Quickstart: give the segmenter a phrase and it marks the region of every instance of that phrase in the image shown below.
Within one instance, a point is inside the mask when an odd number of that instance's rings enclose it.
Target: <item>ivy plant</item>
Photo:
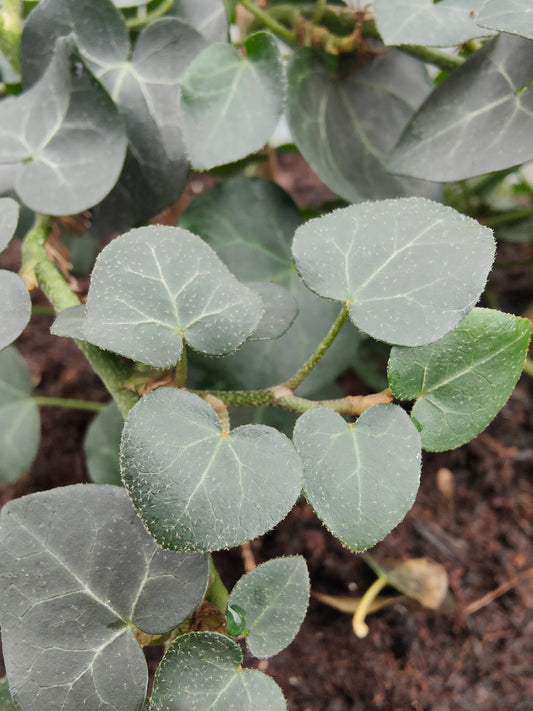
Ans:
[[[242,639],[256,658],[278,654],[297,634],[309,601],[309,575],[301,555],[271,560],[249,571],[228,592],[209,554],[245,543],[277,526],[303,494],[332,534],[355,553],[373,546],[399,524],[416,500],[423,452],[458,448],[484,430],[509,398],[526,361],[531,326],[525,318],[479,306],[494,259],[497,237],[532,234],[533,188],[519,166],[533,157],[533,35],[530,3],[502,0],[388,1],[356,11],[347,1],[93,0],[89,2],[3,0],[0,11],[0,251],[18,234],[22,237],[21,272],[0,271],[0,480],[11,483],[28,470],[39,446],[39,406],[84,408],[95,412],[84,446],[91,483],[38,492],[6,503],[0,515],[0,620],[7,679],[0,682],[1,707],[30,711],[74,710],[281,711],[287,704],[274,681],[258,670],[242,669]],[[35,396],[28,367],[13,344],[30,321],[32,290],[41,289],[56,313],[50,338],[73,338],[111,394],[108,404]],[[274,179],[256,175],[283,112],[294,142],[290,145],[338,197],[336,204],[302,212]],[[82,302],[47,247],[50,231],[82,212],[87,241],[100,251]],[[349,366],[384,386],[369,394],[341,393],[337,376]],[[166,645],[149,700],[143,645]],[[184,190],[190,168],[212,173],[211,186],[191,201]],[[388,368],[365,364],[365,353],[380,353]],[[153,224],[156,214],[174,205],[166,224]],[[503,208],[493,200],[494,189],[506,194]]]

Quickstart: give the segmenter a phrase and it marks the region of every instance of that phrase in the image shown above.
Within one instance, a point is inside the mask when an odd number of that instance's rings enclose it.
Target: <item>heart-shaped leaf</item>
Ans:
[[[309,222],[297,230],[292,247],[298,271],[309,288],[320,296],[349,303],[351,321],[365,332],[380,340],[401,345],[419,345],[436,340],[453,328],[474,305],[481,294],[494,257],[495,246],[491,231],[449,208],[418,197],[354,205]]]
[[[389,174],[384,167],[389,155],[414,112],[431,91],[432,86],[421,63],[396,50],[389,51],[367,62],[362,68],[339,77],[332,77],[325,62],[313,49],[299,49],[292,55],[288,65],[288,115],[292,135],[296,144],[317,175],[332,190],[350,202],[416,194],[438,199],[441,190],[438,186],[414,180],[408,180]]]
[[[123,417],[115,403],[111,402],[100,412],[96,416],[89,427],[84,442],[84,451],[90,480],[98,484],[104,483],[122,486],[119,462],[119,452],[120,442],[124,421]]]
[[[192,3],[188,0],[176,0],[169,14],[178,18],[188,23],[204,36],[210,43],[219,42],[224,42],[227,38],[228,30],[228,26],[224,3],[219,0],[196,0]]]
[[[206,632],[185,634],[177,638],[165,655],[156,673],[149,711],[208,711],[224,711],[234,709],[240,711],[256,711],[261,708],[270,711],[286,711],[286,702],[280,689],[272,679],[259,671],[241,668],[242,652],[237,644],[221,634]]]
[[[277,339],[287,331],[296,317],[298,310],[296,300],[287,289],[271,282],[255,281],[257,282],[247,282],[247,286],[257,293],[261,298],[264,310],[261,319],[250,340],[262,340]]]
[[[231,593],[228,604],[232,606],[237,605],[245,611],[245,621],[246,641],[251,653],[257,657],[268,657],[276,654],[289,645],[296,635],[305,616],[309,600],[310,587],[309,576],[304,558],[297,556],[270,560],[245,574],[236,584]]]
[[[36,455],[40,439],[40,422],[39,411],[32,398],[33,390],[30,373],[25,361],[13,346],[0,350],[0,450],[2,454],[0,461],[0,480],[9,482],[14,481],[28,470]]]
[[[4,270],[0,270],[0,350],[10,344],[22,333],[29,321],[31,316],[31,300],[27,288],[22,280],[17,274]]]
[[[519,35],[533,40],[533,9],[530,0],[486,0],[477,18],[477,22],[480,26],[494,30]]]
[[[118,711],[130,711],[143,708],[146,693],[147,671],[143,653],[133,634],[133,626],[151,634],[165,633],[183,621],[200,603],[206,590],[208,574],[208,556],[162,551],[146,532],[122,489],[110,486],[76,485],[30,495],[5,504],[0,519],[0,582],[1,586],[0,611],[3,647],[11,693],[20,711],[36,711],[44,709],[112,708]]]
[[[301,216],[289,195],[272,182],[259,178],[236,177],[221,182],[193,200],[182,217],[180,225],[203,237],[235,275],[240,279],[267,280],[279,283],[290,291],[298,304],[298,315],[289,329],[278,341],[246,342],[233,356],[204,364],[220,374],[226,382],[238,388],[261,388],[285,381],[307,360],[327,333],[338,313],[338,305],[317,298],[304,287],[293,266],[290,248],[290,241],[296,228],[301,224]],[[353,362],[358,346],[358,335],[354,328],[344,327],[325,357],[299,390],[299,394],[309,394],[324,384],[330,383],[345,368]]]
[[[445,181],[460,180],[517,165],[533,158],[533,88],[530,83],[533,72],[533,44],[530,40],[510,35],[499,35],[488,42],[440,84],[416,113],[403,134],[389,161],[388,169],[396,173],[432,180]]]
[[[208,245],[195,235],[183,229],[161,226],[152,226],[135,229],[115,239],[102,251],[93,271],[87,302],[87,314],[84,329],[88,341],[144,363],[163,368],[172,366],[179,360],[184,340],[193,348],[209,355],[221,355],[237,349],[258,325],[263,307],[259,297],[235,279]]]
[[[5,197],[0,199],[0,253],[4,250],[14,234],[18,222],[19,214],[19,206],[17,202],[11,198]]]
[[[2,101],[0,108],[0,163],[24,163],[17,175],[15,188],[22,201],[35,211],[55,215],[71,214],[83,211],[102,200],[118,179],[125,156],[126,140],[122,123],[112,101],[104,90],[84,69],[76,55],[73,38],[65,37],[57,40],[53,57],[45,73],[33,87],[21,95]]]
[[[461,44],[471,39],[492,34],[476,25],[477,16],[485,0],[442,0],[436,4],[433,0],[375,0],[375,18],[379,31],[386,45],[418,44],[427,46],[448,47]]]
[[[389,381],[395,397],[404,400],[416,400],[411,416],[421,429],[422,446],[428,451],[440,451],[455,448],[469,441],[483,430],[497,414],[511,394],[522,370],[528,347],[531,327],[528,320],[488,309],[474,309],[456,328],[437,342],[417,348],[392,348],[389,364]]]
[[[354,425],[349,425],[339,414],[324,408],[311,410],[300,417],[294,431],[294,442],[303,462],[304,474],[304,492],[309,502],[326,526],[341,542],[354,551],[364,550],[381,540],[403,519],[414,502],[418,488],[420,471],[420,435],[407,414],[397,405],[376,405],[367,410]]]
[[[270,139],[281,113],[283,97],[283,71],[275,38],[263,32],[249,36],[244,43],[245,57],[234,46],[220,43],[211,45],[192,61],[181,81],[181,104],[183,135],[191,164],[196,168],[202,170],[241,159],[258,150]]]
[[[125,485],[140,516],[153,537],[162,547],[180,550],[215,550],[240,544],[264,533],[275,525],[287,514],[299,495],[301,486],[301,464],[290,440],[272,428],[260,425],[250,425],[237,428],[229,434],[223,432],[218,416],[208,404],[192,393],[169,388],[161,388],[142,398],[129,414],[124,427],[121,448],[121,469]]]

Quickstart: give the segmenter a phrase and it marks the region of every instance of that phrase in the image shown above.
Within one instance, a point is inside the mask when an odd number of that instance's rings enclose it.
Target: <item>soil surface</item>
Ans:
[[[246,665],[257,666],[274,678],[286,694],[290,711],[475,711],[533,711],[533,575],[533,421],[533,380],[524,375],[505,408],[485,432],[458,451],[424,456],[421,488],[415,505],[402,524],[371,552],[378,559],[427,557],[444,565],[449,577],[449,596],[443,610],[433,611],[403,600],[367,618],[370,633],[363,640],[354,636],[350,617],[312,599],[306,619],[295,641],[284,651],[268,661],[246,658]],[[257,563],[281,555],[303,554],[308,562],[313,591],[337,595],[361,595],[375,577],[361,558],[345,550],[324,528],[303,500],[279,526],[251,546]],[[32,492],[88,480],[81,447],[92,413],[45,408],[42,412],[42,443],[31,472],[14,484],[0,486],[0,503]],[[107,393],[72,341],[49,337],[50,318],[35,317],[16,345],[29,362],[38,394],[107,401]],[[492,294],[505,310],[521,314],[533,301],[533,268],[522,265],[502,269],[497,264],[491,284]],[[280,157],[279,180],[301,206],[332,198],[313,177],[301,168],[296,182],[292,176],[294,157],[289,154]],[[214,556],[226,583],[230,587],[244,571],[243,553],[237,549]],[[532,257],[532,246],[504,244],[498,251],[500,264]],[[342,382],[347,392],[367,392],[364,385],[349,373]],[[16,269],[17,252],[13,247],[1,263]],[[160,650],[150,650],[152,668],[156,664]],[[203,186],[193,178],[193,193]],[[45,304],[43,297],[36,294],[36,302]]]

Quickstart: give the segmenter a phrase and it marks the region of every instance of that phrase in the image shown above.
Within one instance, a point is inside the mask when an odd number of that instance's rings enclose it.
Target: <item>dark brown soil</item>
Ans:
[[[274,677],[286,694],[290,711],[475,711],[533,711],[533,576],[518,582],[516,576],[533,568],[533,381],[524,375],[513,396],[492,425],[469,445],[449,453],[425,456],[421,488],[415,506],[406,518],[373,552],[376,557],[403,558],[425,556],[443,564],[448,572],[452,604],[438,612],[399,603],[369,618],[370,635],[359,640],[352,631],[350,617],[312,600],[306,620],[294,642],[285,651],[268,661],[246,660]],[[338,595],[360,595],[374,579],[365,562],[342,547],[321,525],[307,504],[300,502],[282,524],[252,546],[257,562],[281,555],[304,554],[309,565],[313,590]],[[16,484],[0,486],[0,502],[42,489],[88,481],[80,445],[92,414],[47,408],[42,413],[42,444],[32,470]],[[31,366],[38,394],[106,401],[105,390],[72,342],[48,337],[49,317],[36,317],[16,344]],[[518,267],[512,270],[497,270],[493,282],[494,293],[504,308],[518,313],[533,301],[532,268]],[[215,555],[224,579],[230,587],[244,570],[240,550]],[[302,174],[294,194],[300,205],[318,201],[316,178]],[[467,606],[507,582],[510,590],[468,615]],[[502,260],[531,256],[531,246],[504,247]],[[451,487],[443,484],[442,468],[452,471]],[[286,189],[293,187],[282,163],[282,181]],[[361,386],[354,377],[347,377],[349,388]],[[12,249],[7,259],[17,259]]]

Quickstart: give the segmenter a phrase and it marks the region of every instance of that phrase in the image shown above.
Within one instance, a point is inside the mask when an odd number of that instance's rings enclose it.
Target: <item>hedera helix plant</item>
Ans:
[[[280,688],[262,672],[241,668],[240,636],[258,658],[276,654],[294,639],[310,597],[307,568],[301,556],[270,560],[245,574],[228,594],[209,553],[243,544],[275,527],[303,493],[327,528],[352,551],[362,551],[382,539],[408,513],[418,489],[422,450],[440,451],[460,446],[483,430],[506,402],[524,366],[531,327],[526,319],[476,306],[494,260],[495,243],[489,224],[510,231],[533,220],[532,189],[518,165],[533,158],[533,40],[529,3],[376,0],[374,8],[354,9],[349,3],[206,0],[118,0],[2,2],[1,67],[5,95],[0,104],[0,154],[4,195],[0,202],[0,250],[12,239],[21,210],[36,214],[23,239],[21,273],[0,272],[0,425],[2,478],[11,482],[27,470],[39,445],[39,404],[101,409],[99,404],[34,398],[28,368],[12,344],[31,319],[30,290],[40,287],[57,313],[51,334],[74,339],[114,398],[96,417],[85,442],[89,471],[94,482],[30,495],[4,505],[0,527],[0,621],[10,697],[3,681],[0,697],[22,711],[62,709],[181,710],[287,708]],[[305,222],[289,196],[275,182],[250,175],[285,106],[294,144],[317,174],[345,203]],[[93,270],[86,303],[81,303],[46,248],[54,218],[90,212],[89,239],[107,239]],[[334,382],[349,365],[364,371],[363,352],[372,342],[388,353],[388,382],[369,395],[343,395]],[[228,164],[234,173],[191,201],[175,226],[145,224],[182,195],[190,166],[204,171]],[[164,643],[167,649],[147,701],[147,670],[141,646]],[[236,19],[240,38],[230,43],[227,24]],[[504,191],[503,207],[493,208],[495,188]],[[428,64],[441,70],[436,83],[428,77]],[[459,54],[439,49],[460,44]],[[522,191],[512,192],[509,174]]]

